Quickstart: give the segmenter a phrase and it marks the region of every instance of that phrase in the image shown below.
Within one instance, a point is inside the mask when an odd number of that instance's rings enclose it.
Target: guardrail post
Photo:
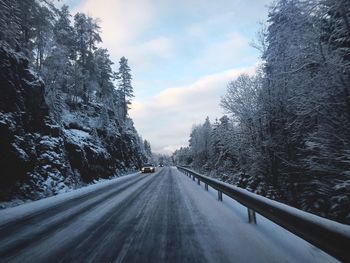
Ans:
[[[221,191],[218,191],[218,201],[222,201],[223,200],[222,193]]]
[[[198,177],[197,180],[198,185],[200,185],[200,179]]]
[[[249,223],[254,224],[256,224],[257,223],[256,219],[256,215],[255,211],[249,208],[248,209],[248,219]]]
[[[192,176],[193,181],[195,181],[195,176],[193,174],[193,178]]]
[[[205,190],[208,191],[208,184],[205,183]]]

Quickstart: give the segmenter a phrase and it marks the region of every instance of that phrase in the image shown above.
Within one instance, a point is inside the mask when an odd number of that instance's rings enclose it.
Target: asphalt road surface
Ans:
[[[217,201],[213,192],[208,192],[172,167],[159,168],[155,174],[136,174],[106,184],[92,191],[77,195],[58,202],[25,212],[23,216],[3,219],[13,208],[0,211],[0,262],[192,262],[334,262],[335,260],[312,246],[289,233],[277,234],[279,227],[271,231],[258,219],[258,225],[248,224],[246,216],[242,211],[227,203]],[[19,211],[21,207],[16,207],[13,211]]]

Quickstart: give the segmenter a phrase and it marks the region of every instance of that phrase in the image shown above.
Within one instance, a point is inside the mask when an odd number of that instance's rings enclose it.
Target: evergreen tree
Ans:
[[[150,143],[146,140],[144,140],[144,147],[147,157],[148,155],[149,161],[152,157],[152,152]]]
[[[133,88],[131,84],[132,77],[130,73],[130,68],[128,64],[128,60],[124,57],[122,57],[119,62],[120,67],[119,65],[118,78],[118,89],[121,96],[122,118],[125,120],[128,113],[129,106],[131,103],[131,99],[134,97],[133,92]]]
[[[80,94],[83,100],[87,104],[89,101],[91,95],[96,88],[93,81],[96,81],[96,65],[94,61],[93,51],[97,49],[96,44],[102,41],[99,35],[100,28],[96,21],[82,13],[77,13],[74,17],[74,26],[76,37],[76,59],[80,69],[81,74],[77,75],[82,81],[82,89]]]
[[[112,69],[113,62],[109,58],[108,50],[100,48],[94,52],[94,62],[96,66],[96,72],[97,76],[96,77],[99,87],[97,91],[97,95],[100,101],[104,102],[106,104],[111,107],[113,103],[111,98],[112,98],[114,90],[113,80],[115,79],[115,74]]]
[[[74,94],[74,68],[73,64],[74,40],[74,33],[73,28],[70,23],[70,14],[68,10],[68,6],[64,5],[60,10],[56,10],[56,14],[58,18],[55,22],[52,28],[53,37],[50,39],[46,39],[50,47],[50,48],[42,66],[41,74],[46,85],[45,92],[47,102],[56,121],[60,122],[63,108],[64,108],[63,93]]]
[[[55,41],[58,45],[65,47],[69,52],[69,58],[73,60],[75,59],[75,57],[74,52],[76,47],[75,34],[73,26],[72,26],[70,21],[71,17],[71,15],[69,11],[69,7],[67,5],[63,5],[60,10],[57,10],[57,14],[58,18],[54,25],[53,30]]]
[[[18,47],[21,35],[20,32],[20,27],[21,23],[20,18],[20,10],[18,1],[6,0],[0,0],[0,40],[7,42],[13,49]]]
[[[45,57],[49,51],[52,35],[54,19],[52,11],[48,7],[44,6],[37,6],[36,14],[34,15],[33,20],[34,29],[33,32],[33,46],[35,57],[35,61],[34,66],[36,71],[40,73]]]

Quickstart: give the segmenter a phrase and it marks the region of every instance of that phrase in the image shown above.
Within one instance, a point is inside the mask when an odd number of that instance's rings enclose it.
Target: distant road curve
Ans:
[[[223,202],[217,202],[213,191],[208,192],[172,167],[163,167],[153,174],[137,174],[105,182],[89,191],[80,190],[16,207],[0,211],[0,262],[192,262],[337,262],[335,259],[295,236],[258,216],[258,225],[249,225],[245,216],[245,210],[233,201],[225,197]]]

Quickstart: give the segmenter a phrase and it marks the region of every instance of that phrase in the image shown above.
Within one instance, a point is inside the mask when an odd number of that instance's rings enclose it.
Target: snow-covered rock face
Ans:
[[[65,146],[69,156],[69,160],[73,169],[78,170],[81,177],[84,182],[89,182],[95,179],[101,178],[107,178],[111,176],[115,173],[116,168],[112,157],[103,146],[100,141],[96,140],[88,133],[84,131],[76,129],[70,129],[64,131],[65,135]]]
[[[53,125],[49,115],[48,108],[44,98],[44,85],[42,81],[29,70],[28,61],[14,53],[2,47],[0,47],[0,147],[0,165],[1,169],[0,178],[0,200],[3,201],[15,197],[37,198],[43,195],[52,195],[58,190],[66,187],[70,184],[64,181],[73,174],[68,163],[65,160],[66,158],[63,146],[64,142],[60,137],[60,130],[58,126]]]
[[[65,109],[66,115],[62,117],[63,123],[59,124],[51,117],[49,108],[44,97],[45,85],[29,68],[27,60],[16,53],[0,46],[0,203],[16,199],[37,199],[75,188],[100,178],[108,178],[115,175],[117,171],[122,171],[126,169],[135,168],[143,162],[139,147],[138,135],[132,124],[121,126],[117,123],[111,124],[107,130],[96,128],[94,124],[98,116],[99,107],[95,104],[89,105],[83,110]]]
[[[13,113],[12,118],[16,123],[21,125],[24,128],[33,131],[42,129],[45,117],[48,113],[48,108],[44,99],[44,83],[30,71],[28,67],[28,61],[25,59],[9,51],[2,47],[0,47],[0,96],[0,111],[3,113]]]

